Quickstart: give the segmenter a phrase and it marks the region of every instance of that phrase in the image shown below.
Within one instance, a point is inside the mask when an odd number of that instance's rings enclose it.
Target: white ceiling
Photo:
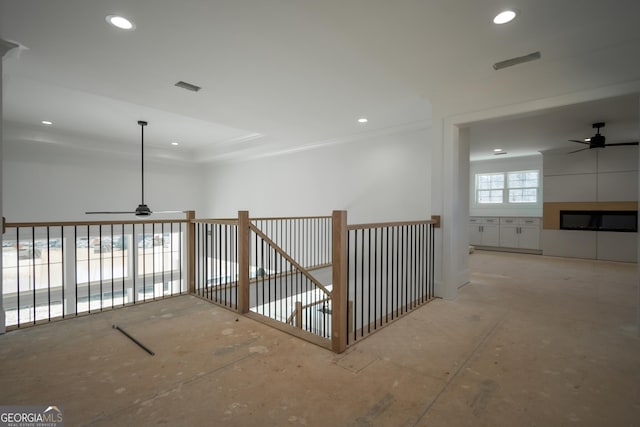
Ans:
[[[138,120],[148,120],[144,141],[155,155],[197,161],[255,156],[350,139],[370,133],[429,125],[433,111],[440,115],[477,110],[640,79],[640,25],[640,3],[636,0],[540,0],[534,2],[523,0],[350,0],[294,1],[272,0],[98,0],[2,0],[0,37],[21,45],[4,58],[4,116],[6,133],[14,140],[36,141],[87,148],[134,149],[139,142]],[[559,136],[541,135],[535,141],[557,141],[589,134],[593,119],[612,121],[604,131],[614,133],[616,117],[593,113],[580,118]],[[543,59],[496,72],[492,63],[540,50]],[[122,14],[136,22],[136,31],[118,32],[105,22],[106,15]],[[499,27],[490,23],[493,15],[509,5],[521,11],[515,22]],[[203,87],[197,94],[173,86],[180,79]],[[498,135],[483,124],[472,128],[472,135]],[[530,118],[526,125],[537,130],[555,128]],[[355,122],[361,115],[370,118],[366,125]],[[39,124],[43,119],[54,121],[53,128]],[[509,138],[524,134],[503,130]],[[171,141],[181,142],[178,147],[169,146]]]
[[[606,137],[606,143],[613,143],[639,141],[640,99],[637,94],[623,96],[615,97],[550,109],[524,115],[484,121],[470,125],[470,156],[472,161],[524,156],[548,150],[563,150],[569,152],[587,147],[568,140],[583,140],[597,133],[591,124],[604,121],[605,125],[599,132]],[[492,149],[503,149],[507,154],[496,155]]]

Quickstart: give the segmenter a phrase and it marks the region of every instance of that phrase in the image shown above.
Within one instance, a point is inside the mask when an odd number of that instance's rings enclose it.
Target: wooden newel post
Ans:
[[[249,211],[238,211],[238,290],[237,301],[238,307],[237,309],[239,313],[247,313],[249,310],[249,277],[250,271],[249,262],[250,246]]]
[[[295,304],[295,309],[296,317],[295,315],[296,322],[296,326],[298,329],[302,329],[303,313],[303,307],[302,302],[298,301]]]
[[[195,211],[186,211],[186,232],[187,266],[187,289],[189,294],[195,294],[195,243],[195,224],[193,221],[195,218]]]
[[[345,352],[347,344],[348,324],[347,308],[348,310],[347,291],[347,265],[348,261],[347,242],[348,237],[347,222],[347,211],[333,211],[332,218],[332,260],[333,266],[332,297],[332,350],[337,353]]]

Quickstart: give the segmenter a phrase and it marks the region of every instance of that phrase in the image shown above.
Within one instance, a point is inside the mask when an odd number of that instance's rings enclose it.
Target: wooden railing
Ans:
[[[382,327],[434,298],[434,228],[439,227],[439,221],[435,219],[430,221],[417,221],[352,225],[348,225],[348,257],[346,291],[348,301],[347,316],[347,345],[376,331]]]
[[[271,241],[303,267],[310,270],[331,266],[332,243],[331,236],[331,216],[308,216],[305,217],[250,218],[253,227],[263,232]]]
[[[234,310],[238,309],[239,246],[238,237],[238,219],[193,219],[190,226],[194,228],[193,249],[193,284],[191,292],[210,301]]]
[[[249,212],[239,211],[237,219],[190,219],[190,232],[193,236],[193,266],[192,293],[207,300],[277,327],[326,347],[330,347],[331,317],[328,309],[315,314],[308,310],[317,301],[330,299],[331,291],[313,275],[331,268],[331,217],[249,218]],[[306,309],[298,311],[296,327],[291,327],[289,319],[301,303]],[[318,276],[329,277],[326,272]]]
[[[331,324],[331,315],[329,311],[318,311],[304,310],[300,307],[312,307],[324,300],[331,299],[330,284],[323,284],[309,269],[305,267],[271,238],[256,226],[253,221],[248,224],[250,232],[250,256],[253,274],[249,292],[250,312],[261,316],[257,319],[266,318],[282,323],[277,325],[296,335],[301,335],[306,339],[330,348]],[[311,251],[303,250],[293,254],[302,258],[304,264],[316,266],[327,263],[316,256],[310,245],[306,244]],[[295,330],[289,329],[291,315],[297,320]],[[293,235],[293,240],[304,242],[304,236]],[[287,221],[294,222],[297,220],[292,218]],[[308,222],[308,218],[298,220]]]
[[[183,220],[39,223],[7,223],[3,251],[3,297],[9,327],[17,327],[164,298],[176,294],[189,293],[276,327],[337,352],[342,352],[350,345],[433,298],[434,262],[434,228],[439,227],[439,220],[355,225],[347,225],[347,211],[334,211],[332,216],[288,218],[250,218],[248,211],[239,211],[237,219],[197,219],[191,210]]]
[[[173,295],[186,293],[184,256],[186,219],[180,220],[51,222],[19,223],[4,223],[3,246],[2,296],[8,329],[40,323],[164,298]]]

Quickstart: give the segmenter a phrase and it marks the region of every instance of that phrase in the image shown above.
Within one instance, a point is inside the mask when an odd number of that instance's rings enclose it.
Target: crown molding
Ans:
[[[246,150],[223,153],[199,159],[202,162],[240,162],[287,155],[307,151],[325,148],[331,146],[352,143],[368,139],[391,135],[406,132],[430,129],[432,124],[430,119],[428,120],[416,121],[357,133],[320,140],[311,143],[283,148],[279,148],[273,143],[274,149],[261,151],[254,149],[252,153]]]
[[[19,44],[8,41],[1,38],[0,39],[0,57],[3,57],[6,53],[15,48],[19,47]]]

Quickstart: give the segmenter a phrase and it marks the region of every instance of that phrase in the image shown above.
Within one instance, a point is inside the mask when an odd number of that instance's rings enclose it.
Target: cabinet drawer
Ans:
[[[495,217],[470,217],[469,219],[469,223],[472,224],[495,224],[495,225],[499,224],[499,218]]]
[[[500,225],[506,225],[529,226],[540,226],[540,218],[524,217],[500,217]]]
[[[514,225],[519,224],[519,219],[517,218],[500,218],[500,224],[503,225]]]
[[[535,226],[539,226],[540,222],[540,219],[538,218],[522,218],[521,220],[521,224],[524,225]]]

